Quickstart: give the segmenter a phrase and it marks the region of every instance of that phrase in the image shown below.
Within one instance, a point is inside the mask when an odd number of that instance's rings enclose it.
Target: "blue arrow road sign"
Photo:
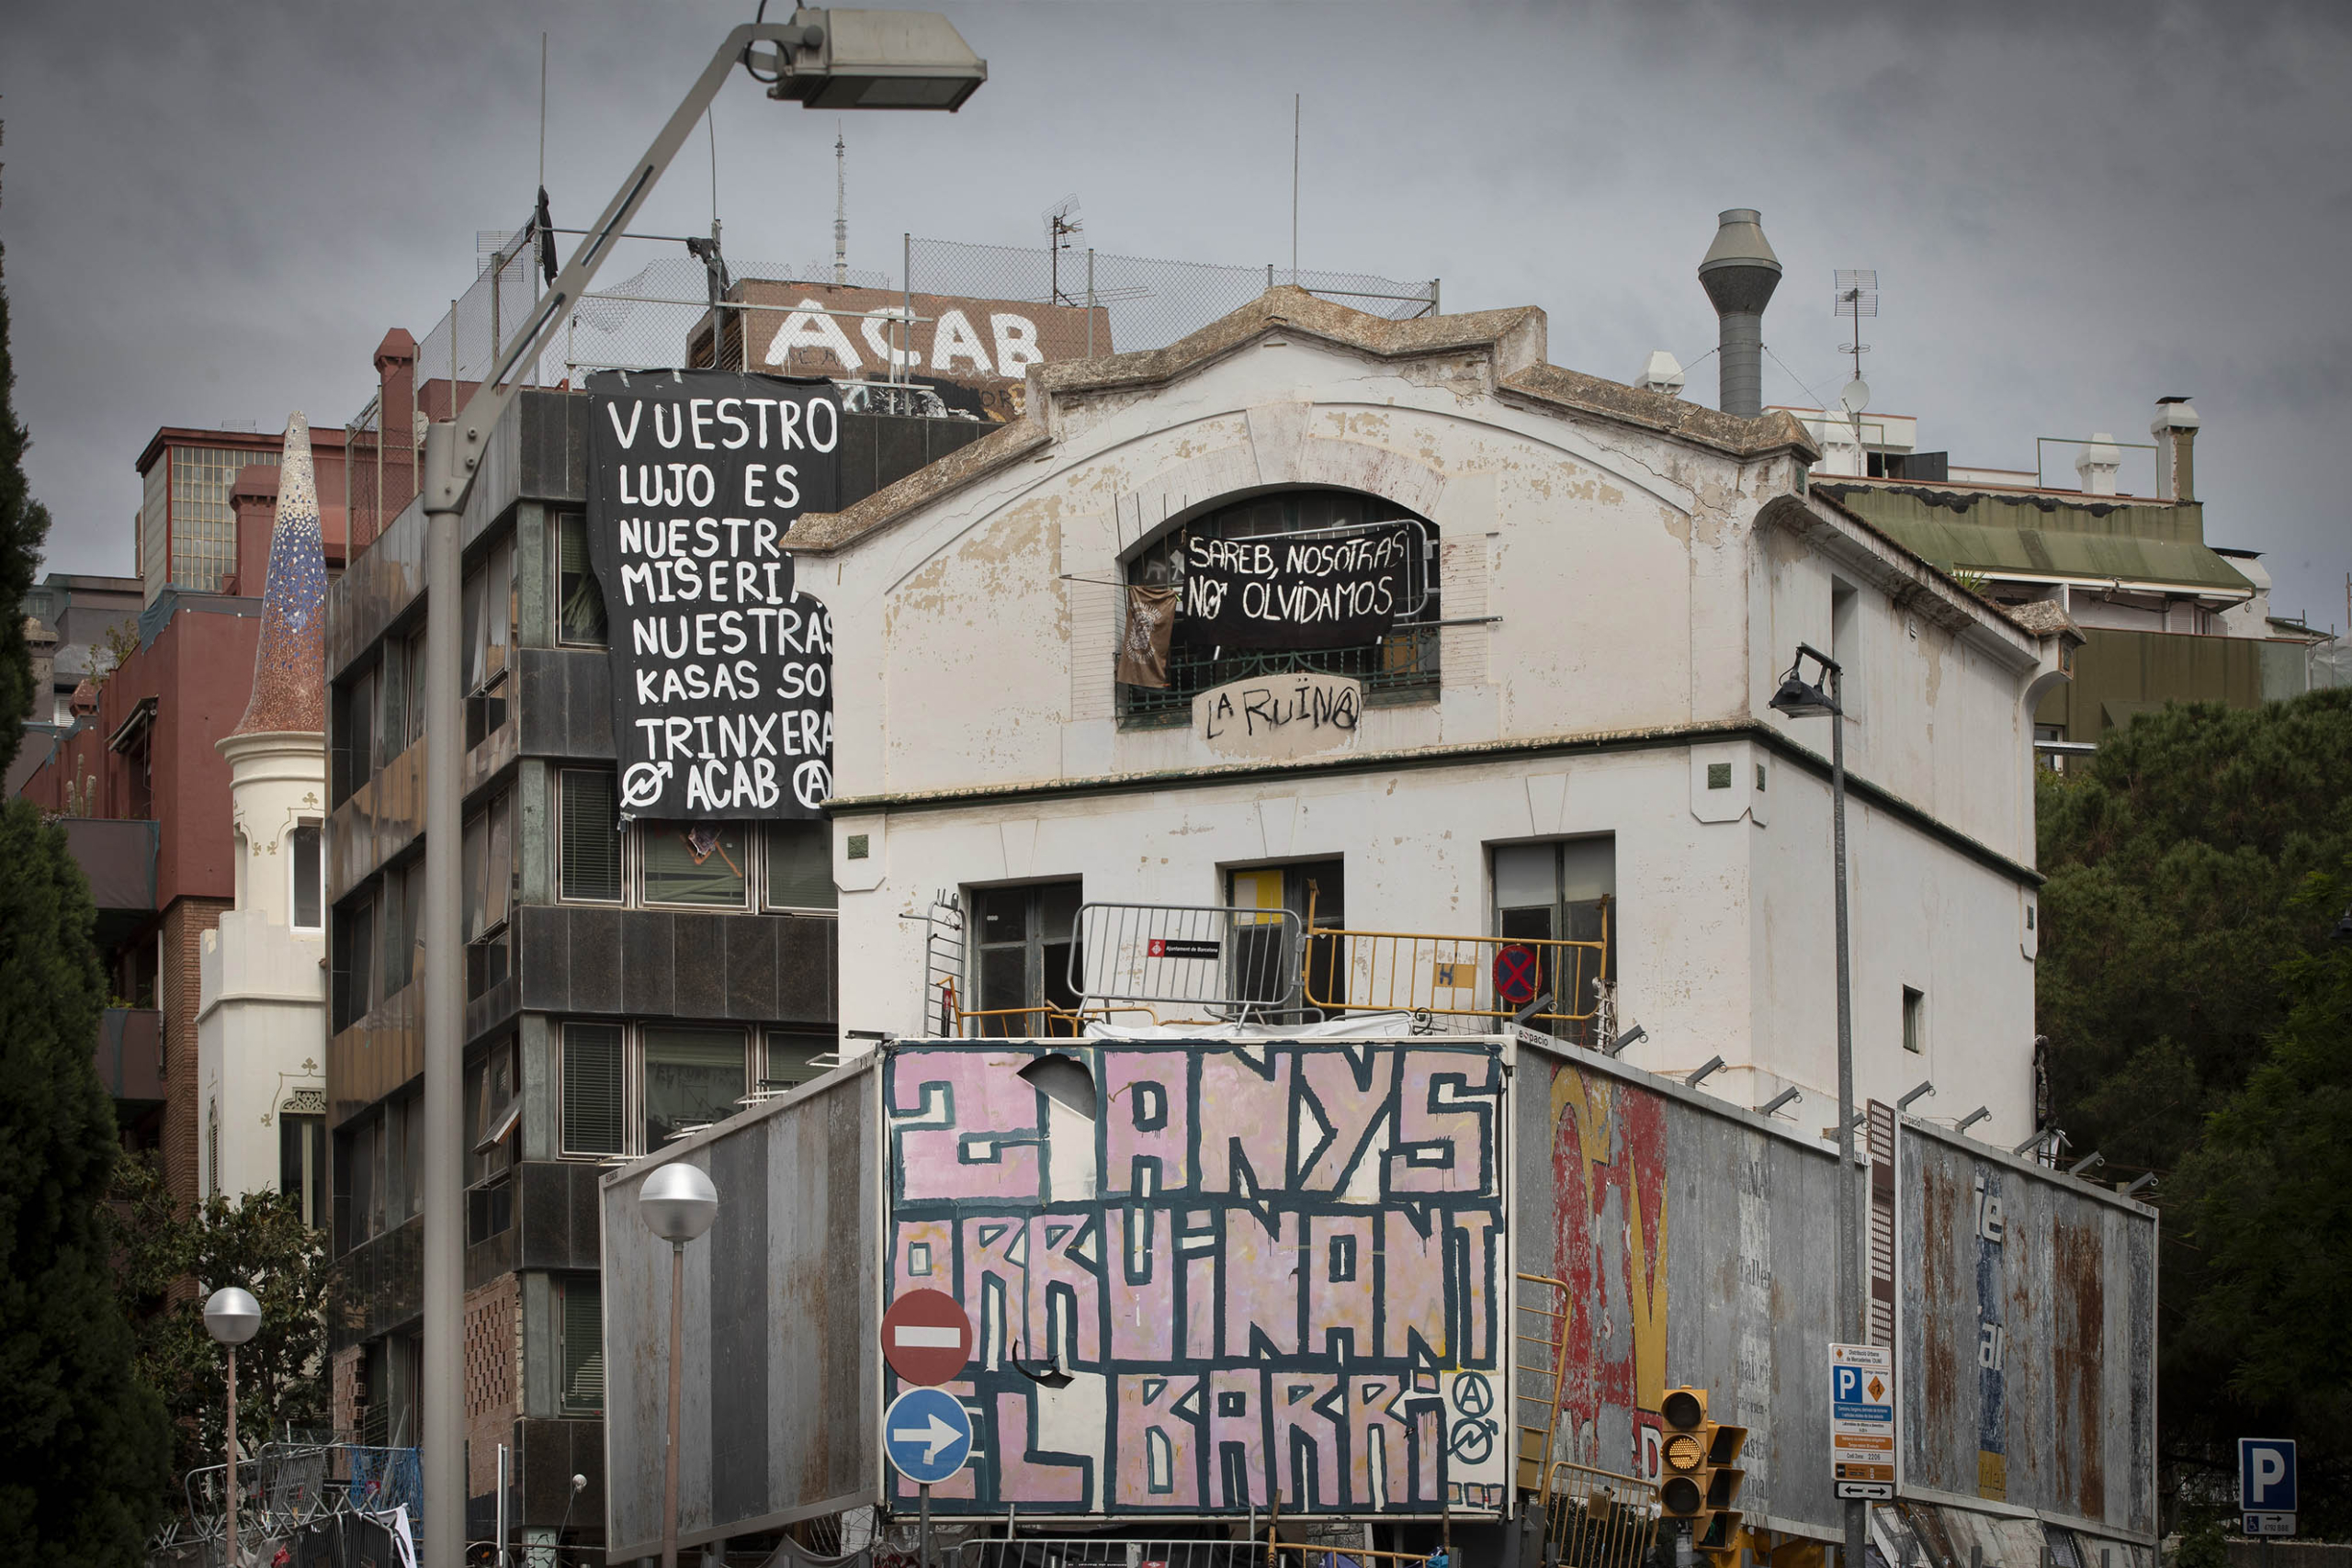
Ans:
[[[2296,1441],[2291,1439],[2239,1438],[2239,1506],[2244,1512],[2292,1513],[2297,1511]]]
[[[974,1433],[968,1414],[955,1396],[937,1387],[917,1387],[901,1393],[887,1409],[884,1420],[885,1450],[891,1463],[910,1481],[922,1486],[950,1479],[964,1466],[971,1452]]]

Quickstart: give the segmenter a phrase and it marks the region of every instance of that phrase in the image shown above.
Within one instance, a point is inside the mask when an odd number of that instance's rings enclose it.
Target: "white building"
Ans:
[[[307,427],[298,412],[287,434],[252,698],[241,724],[215,744],[231,763],[236,903],[202,939],[197,1049],[203,1158],[198,1198],[283,1190],[300,1195],[307,1224],[327,1224],[322,1055],[327,993],[321,845],[326,795],[323,643],[324,568]]]
[[[1596,937],[1605,896],[1617,1024],[1646,1031],[1624,1059],[1664,1071],[1725,1059],[1704,1089],[1753,1106],[1798,1087],[1791,1115],[1809,1130],[1834,1121],[1835,1026],[1828,719],[1785,719],[1767,705],[1800,642],[1831,652],[1845,667],[1858,1092],[1888,1100],[1933,1079],[1947,1120],[1989,1106],[1977,1134],[2014,1144],[2034,1130],[2032,711],[2073,645],[2060,617],[2036,626],[1986,604],[1847,509],[1805,494],[1817,446],[1786,413],[1747,420],[1547,365],[1544,313],[1528,308],[1392,323],[1283,288],[1167,349],[1032,369],[1023,418],[839,514],[806,518],[793,530],[801,581],[831,605],[836,628],[834,831],[843,1031],[921,1034],[938,1027],[925,913],[939,889],[958,893],[966,916],[956,1001],[972,1010],[1065,1003],[1069,919],[1080,901],[1303,908],[1313,883],[1322,923],[1364,931]],[[1236,666],[1179,653],[1166,692],[1114,682],[1126,591],[1179,533],[1245,536],[1272,524],[1421,519],[1436,538],[1434,626],[1308,661],[1359,677],[1360,722],[1284,724],[1271,737],[1236,734],[1187,694]],[[1323,988],[1373,1002],[1361,951]],[[1605,1016],[1561,1032],[1607,1039]]]

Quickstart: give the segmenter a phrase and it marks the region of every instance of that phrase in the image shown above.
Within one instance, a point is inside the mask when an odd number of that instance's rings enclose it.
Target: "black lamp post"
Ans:
[[[1835,659],[1803,643],[1769,705],[1788,717],[1831,717],[1838,1055],[1838,1134],[1839,1178],[1836,1190],[1838,1245],[1836,1253],[1837,1320],[1838,1332],[1856,1344],[1867,1342],[1858,1257],[1859,1208],[1854,1182],[1855,1126],[1848,890],[1842,668]],[[1845,1506],[1844,1568],[1861,1568],[1866,1560],[1867,1502],[1849,1499]]]

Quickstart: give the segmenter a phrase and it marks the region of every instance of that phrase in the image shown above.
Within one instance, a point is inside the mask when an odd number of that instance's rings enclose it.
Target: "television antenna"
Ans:
[[[846,285],[848,281],[846,253],[847,231],[846,204],[845,141],[841,122],[837,121],[836,155],[837,189],[834,225],[833,282],[838,287]]]
[[[1073,192],[1048,208],[1042,215],[1046,227],[1049,254],[1049,303],[1058,305],[1072,303],[1058,288],[1058,265],[1061,253],[1071,247],[1072,238],[1082,231],[1083,222],[1080,216],[1080,197]]]
[[[1860,355],[1869,352],[1870,346],[1860,341],[1860,321],[1879,315],[1879,289],[1875,269],[1836,269],[1834,314],[1849,321],[1852,340],[1839,345],[1839,352],[1853,355],[1855,381],[1860,382]]]

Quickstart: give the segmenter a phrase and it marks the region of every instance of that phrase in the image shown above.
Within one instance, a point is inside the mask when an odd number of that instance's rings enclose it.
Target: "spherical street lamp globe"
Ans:
[[[232,1347],[248,1342],[255,1336],[261,1324],[261,1310],[255,1298],[242,1287],[227,1286],[215,1291],[208,1300],[203,1312],[203,1319],[209,1334],[216,1341]]]
[[[656,1236],[680,1246],[703,1235],[714,1222],[718,1197],[710,1178],[697,1167],[680,1161],[662,1166],[644,1179],[639,1197],[639,1214]]]

